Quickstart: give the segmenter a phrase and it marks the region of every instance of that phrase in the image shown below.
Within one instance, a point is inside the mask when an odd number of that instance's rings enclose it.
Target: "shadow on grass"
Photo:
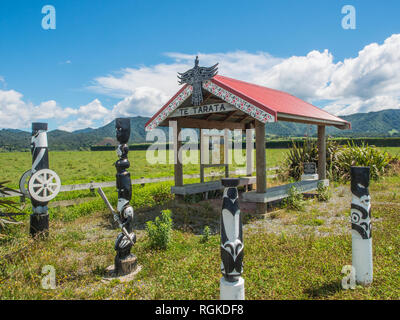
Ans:
[[[311,298],[325,298],[333,295],[336,293],[341,291],[342,289],[341,285],[341,281],[333,281],[331,282],[323,285],[319,287],[312,287],[304,290],[304,293],[308,295]]]

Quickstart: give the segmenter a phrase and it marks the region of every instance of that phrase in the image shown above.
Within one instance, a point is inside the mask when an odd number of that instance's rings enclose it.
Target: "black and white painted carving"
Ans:
[[[368,239],[372,237],[371,228],[371,209],[369,189],[369,174],[370,172],[369,167],[351,167],[351,190],[352,194],[351,211],[351,221],[352,229],[356,231],[362,239]]]
[[[241,275],[243,268],[243,258],[244,252],[242,227],[241,214],[238,203],[238,192],[237,187],[239,183],[239,179],[235,178],[226,178],[221,180],[224,187],[223,201],[221,217],[221,258],[222,262],[221,267],[221,271],[225,279],[229,282],[237,282]]]
[[[133,245],[136,241],[136,236],[133,230],[133,225],[134,211],[130,203],[132,192],[130,173],[126,170],[131,166],[128,157],[129,148],[127,144],[130,136],[130,118],[116,118],[116,136],[119,143],[117,150],[117,154],[119,158],[115,165],[117,171],[116,178],[116,182],[118,194],[117,214],[114,218],[119,224],[122,230],[122,231],[117,237],[115,244],[115,249],[117,254],[115,258],[115,268],[118,273],[122,273],[120,269],[121,260],[125,259],[132,254],[130,252]]]
[[[61,183],[60,179],[56,173],[49,169],[48,144],[47,139],[47,123],[32,123],[31,151],[32,157],[32,169],[25,172],[21,179],[20,184],[22,187],[21,191],[28,194],[32,204],[33,213],[30,217],[30,232],[32,236],[34,236],[39,233],[46,233],[47,235],[49,225],[48,214],[48,202],[54,198],[59,192],[61,187]],[[27,189],[26,191],[25,184],[27,180]]]
[[[351,167],[351,184],[352,200],[351,205],[352,251],[352,264],[355,270],[356,278],[356,282],[362,285],[368,285],[372,283],[373,279],[373,262],[372,243],[371,220],[371,200],[369,192],[370,168],[368,167]]]
[[[187,84],[191,85],[193,89],[192,96],[192,104],[195,106],[199,106],[203,102],[202,87],[202,82],[210,79],[216,75],[218,71],[218,63],[210,67],[199,67],[199,61],[198,56],[196,56],[194,68],[191,69],[183,73],[178,73],[179,84]]]

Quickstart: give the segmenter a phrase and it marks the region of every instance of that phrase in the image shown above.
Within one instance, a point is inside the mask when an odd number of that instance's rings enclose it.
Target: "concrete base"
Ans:
[[[301,181],[307,181],[314,180],[318,180],[319,177],[318,174],[302,174],[301,177]]]
[[[234,282],[227,282],[223,276],[220,281],[220,300],[245,300],[244,280],[241,276],[238,281]]]

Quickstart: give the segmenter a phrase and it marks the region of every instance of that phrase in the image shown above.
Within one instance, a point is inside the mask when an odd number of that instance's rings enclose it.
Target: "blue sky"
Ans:
[[[400,28],[400,1],[291,1],[287,0],[275,1],[133,1],[53,0],[43,1],[0,0],[0,118],[0,128],[10,127],[29,130],[31,121],[48,121],[51,129],[59,128],[70,131],[88,126],[97,127],[112,120],[115,116],[142,115],[149,116],[160,107],[177,88],[175,71],[184,71],[193,64],[193,55],[200,53],[200,64],[220,63],[220,73],[287,91],[336,114],[342,114],[399,107],[397,80],[393,73],[400,74],[397,59]],[[53,5],[56,10],[56,30],[44,30],[40,25],[44,16],[41,12],[43,5]],[[342,29],[342,7],[349,4],[356,8],[356,30]],[[378,47],[370,46],[376,42]]]

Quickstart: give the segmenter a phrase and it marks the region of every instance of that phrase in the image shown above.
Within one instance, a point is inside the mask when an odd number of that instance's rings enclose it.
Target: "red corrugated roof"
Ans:
[[[272,115],[277,116],[279,121],[279,114],[292,116],[296,116],[302,118],[306,118],[310,120],[319,120],[331,122],[337,122],[350,128],[350,123],[325,111],[290,94],[280,91],[223,76],[217,75],[210,80],[215,84],[232,93],[253,104]],[[184,89],[182,88],[179,92],[152,117],[146,124],[146,126],[152,122],[161,111],[167,107],[170,102]]]
[[[245,96],[258,103],[257,104],[266,111],[270,113],[272,112],[288,114],[297,116],[329,121],[336,121],[346,123],[346,121],[331,114],[313,105],[285,92],[280,91],[242,81],[218,75],[216,75],[211,81],[227,90],[231,91],[236,94],[241,96]]]

